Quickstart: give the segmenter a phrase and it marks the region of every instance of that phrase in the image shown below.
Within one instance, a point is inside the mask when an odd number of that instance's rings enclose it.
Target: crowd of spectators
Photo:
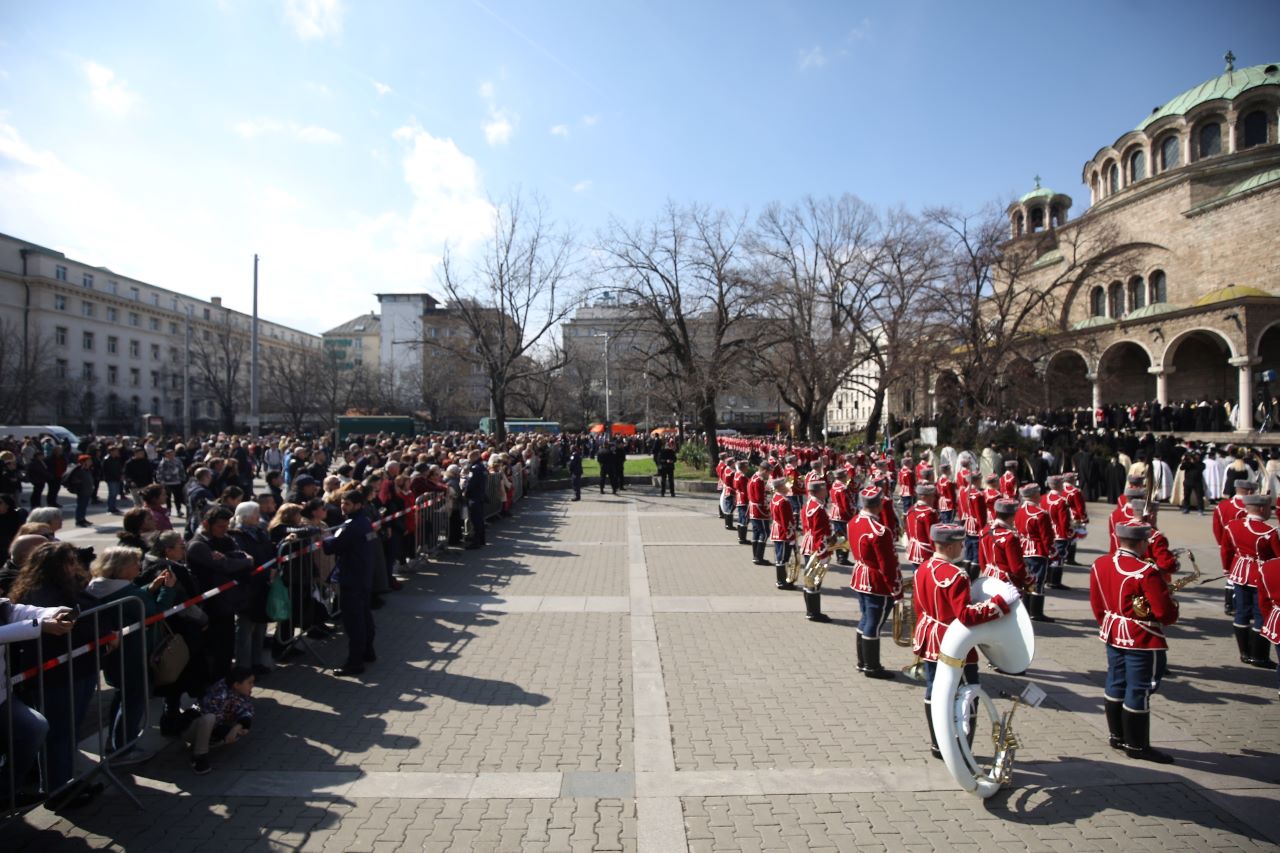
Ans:
[[[254,682],[303,654],[296,640],[331,637],[341,622],[350,649],[337,675],[358,676],[375,658],[373,612],[401,585],[404,566],[419,557],[416,536],[422,524],[451,547],[484,548],[487,514],[508,515],[538,475],[562,466],[577,439],[511,436],[501,443],[486,435],[453,433],[413,437],[357,436],[337,448],[330,436],[230,436],[114,438],[87,436],[74,449],[49,437],[0,440],[0,625],[32,618],[42,639],[24,634],[12,648],[13,671],[24,671],[116,629],[235,580],[229,589],[56,668],[17,687],[10,711],[26,739],[21,746],[0,738],[21,787],[17,793],[0,789],[0,800],[30,797],[29,773],[42,745],[51,807],[73,807],[95,797],[98,784],[73,784],[76,737],[100,677],[115,690],[107,743],[116,764],[144,761],[151,756],[137,746],[147,696],[145,666],[176,636],[188,652],[178,671],[152,681],[151,694],[163,701],[159,732],[188,742],[194,773],[209,772],[209,745],[241,739],[250,732]],[[62,490],[75,497],[75,524],[86,527],[90,506],[106,497],[106,512],[120,517],[115,543],[97,553],[60,540]],[[269,612],[268,599],[276,582],[286,584],[286,612]],[[100,619],[76,619],[73,615],[115,601]],[[292,571],[258,570],[280,554]],[[436,511],[416,517],[427,500]]]

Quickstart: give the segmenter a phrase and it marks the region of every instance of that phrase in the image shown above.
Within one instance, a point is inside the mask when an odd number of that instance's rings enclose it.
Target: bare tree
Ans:
[[[18,324],[4,319],[0,324],[0,423],[25,424],[31,420],[31,411],[55,407],[60,395],[65,392],[67,382],[59,376],[53,340],[35,331],[25,335]]]
[[[820,440],[824,413],[859,350],[860,339],[847,328],[851,295],[864,288],[870,271],[877,221],[872,209],[848,193],[837,198],[806,198],[794,206],[769,205],[760,217],[749,243],[759,265],[758,278],[768,284],[765,297],[767,315],[759,348],[764,375],[772,381],[783,401],[796,413],[798,432],[813,440]]]
[[[716,460],[717,395],[739,368],[739,356],[753,347],[746,321],[754,315],[756,290],[744,271],[743,220],[699,206],[680,207],[671,202],[652,222],[631,227],[614,220],[600,243],[606,271],[623,304],[634,310],[631,322],[649,333],[645,363],[657,381],[680,381],[688,391],[706,436],[710,458]]]
[[[233,328],[229,313],[224,311],[219,319],[212,323],[212,328],[204,327],[192,337],[191,366],[205,396],[212,399],[218,409],[220,428],[226,431],[234,431],[237,412],[245,397],[241,373],[245,363],[244,354],[248,347],[246,337]]]
[[[270,346],[263,361],[263,379],[269,407],[288,418],[294,432],[302,432],[307,421],[317,408],[317,399],[315,392],[317,365],[313,353],[295,349]]]
[[[558,232],[547,218],[543,203],[535,197],[528,205],[517,192],[495,208],[493,233],[475,264],[462,271],[446,248],[438,277],[449,298],[449,307],[464,324],[470,339],[457,349],[467,362],[477,364],[485,374],[499,442],[505,438],[509,392],[515,384],[560,365],[544,365],[528,356],[544,339],[548,339],[578,304],[574,278],[576,261],[574,242],[568,233]]]

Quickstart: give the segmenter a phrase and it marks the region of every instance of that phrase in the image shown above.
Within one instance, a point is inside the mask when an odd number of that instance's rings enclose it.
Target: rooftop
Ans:
[[[1162,106],[1157,107],[1137,126],[1137,130],[1143,130],[1152,123],[1167,116],[1183,115],[1200,104],[1217,99],[1234,99],[1244,92],[1257,87],[1267,85],[1280,85],[1280,69],[1275,62],[1238,69],[1231,69],[1221,75],[1183,92]]]
[[[380,328],[381,319],[379,315],[370,312],[359,316],[324,332],[322,336],[361,334],[372,334],[378,332]]]

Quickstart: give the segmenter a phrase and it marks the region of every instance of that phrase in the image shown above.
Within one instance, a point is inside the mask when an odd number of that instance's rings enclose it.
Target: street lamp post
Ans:
[[[607,428],[611,426],[610,383],[610,368],[609,364],[610,354],[610,340],[611,336],[607,333],[598,333],[592,335],[593,338],[604,338],[604,362],[605,370],[604,374],[605,386],[605,424]]]

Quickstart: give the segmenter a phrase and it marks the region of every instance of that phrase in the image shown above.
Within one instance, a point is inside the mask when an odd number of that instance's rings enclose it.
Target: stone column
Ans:
[[[1168,402],[1167,377],[1175,372],[1175,368],[1171,367],[1154,366],[1148,368],[1148,372],[1156,377],[1156,399],[1162,407],[1168,406]]]
[[[1097,373],[1086,373],[1086,379],[1091,383],[1092,399],[1092,407],[1095,412],[1102,404],[1102,397],[1100,381]]]
[[[1241,432],[1251,432],[1254,428],[1253,414],[1254,404],[1252,367],[1259,361],[1248,356],[1229,358],[1228,363],[1238,369],[1238,408],[1239,412],[1237,430]]]

